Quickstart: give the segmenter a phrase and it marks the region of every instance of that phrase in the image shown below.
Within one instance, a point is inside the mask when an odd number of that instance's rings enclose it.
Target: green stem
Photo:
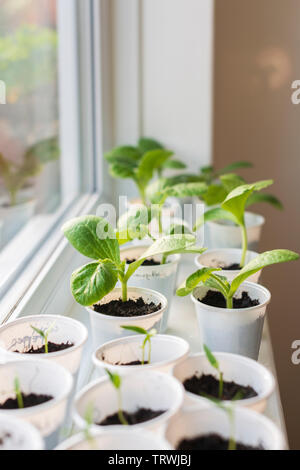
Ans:
[[[142,362],[141,360],[143,366],[145,363],[145,345],[143,345],[142,348]]]
[[[230,422],[230,426],[231,430],[229,442],[228,449],[230,451],[235,451],[236,449],[235,430],[235,421],[233,412],[232,410],[228,413],[230,413],[230,418],[229,416]]]
[[[158,215],[158,220],[159,230],[159,234],[162,234],[163,233],[162,218],[162,212],[160,208]]]
[[[226,297],[226,305],[227,309],[232,309],[233,307],[233,297]]]
[[[19,409],[23,409],[24,408],[24,404],[23,400],[22,393],[21,391],[18,391],[17,396],[18,407]]]
[[[145,189],[140,185],[138,185],[138,188],[139,192],[142,202],[143,205],[146,205],[146,198]]]
[[[150,337],[148,341],[149,345],[148,358],[148,364],[151,364],[151,352],[152,348],[151,344],[151,340]]]
[[[162,265],[166,264],[168,256],[167,254],[163,254],[161,263]]]
[[[121,281],[122,289],[122,301],[125,302],[128,300],[127,282],[125,281]]]
[[[224,373],[220,372],[219,383],[219,399],[222,400],[223,394],[223,374]]]
[[[242,238],[242,252],[241,262],[240,264],[242,269],[245,265],[247,251],[248,245],[247,229],[244,223],[242,226],[241,224]]]
[[[126,426],[128,425],[128,423],[123,413],[122,407],[122,403],[121,390],[118,390],[118,416],[121,423],[122,424]]]
[[[48,340],[46,336],[45,339],[45,354],[48,354],[49,353],[48,346]]]

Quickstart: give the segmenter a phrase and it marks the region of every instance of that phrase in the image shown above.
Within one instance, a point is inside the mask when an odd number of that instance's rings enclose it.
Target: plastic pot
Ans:
[[[35,427],[28,423],[11,416],[7,415],[0,415],[0,451],[3,450],[9,451],[14,450],[43,450],[44,446],[43,440],[40,434]]]
[[[139,371],[144,371],[155,370],[167,373],[171,371],[174,365],[186,358],[189,352],[189,344],[183,339],[175,336],[165,335],[157,335],[151,339],[151,364],[132,366],[116,365],[119,364],[127,364],[138,360],[142,361],[142,351],[141,347],[144,337],[138,335],[136,336],[131,336],[112,341],[105,344],[96,350],[93,356],[93,362],[98,369],[103,372],[105,368],[121,375],[125,375]],[[146,347],[145,356],[145,361],[148,358],[149,342]]]
[[[173,376],[155,371],[141,372],[124,376],[122,380],[122,407],[124,411],[133,412],[140,408],[149,408],[155,411],[161,410],[165,412],[159,416],[146,422],[141,423],[130,426],[126,426],[127,430],[146,428],[149,430],[160,430],[162,425],[182,407],[184,392],[183,387]],[[94,413],[93,419],[94,423],[98,423],[110,415],[115,414],[118,410],[118,400],[117,393],[108,378],[104,377],[87,386],[77,395],[74,406],[74,420],[77,426],[81,429],[85,429],[85,421],[84,417],[88,406],[93,405]],[[123,425],[103,426],[95,424],[91,427],[95,430],[109,431],[114,430],[125,429]]]
[[[204,409],[195,409],[183,412],[172,418],[168,424],[165,434],[166,438],[173,448],[178,448],[179,443],[184,439],[193,439],[193,438],[211,434],[217,434],[226,439],[231,438],[231,427],[228,414],[219,408],[210,406]],[[235,407],[235,440],[243,444],[255,447],[262,446],[264,450],[284,450],[286,447],[286,442],[280,430],[276,427],[274,423],[261,414],[254,411],[239,407]]]
[[[219,268],[220,266],[223,270],[216,273],[225,277],[231,282],[240,272],[240,270],[226,270],[226,266],[237,263],[239,264],[241,260],[242,254],[242,250],[237,248],[223,248],[219,249],[211,249],[200,255],[195,258],[195,262],[196,266],[200,269],[204,267],[214,267]],[[247,251],[246,258],[246,264],[258,256],[258,253],[251,251]],[[249,277],[247,281],[257,283],[259,280],[261,274],[261,270],[255,274]]]
[[[35,360],[22,360],[24,361],[11,362],[0,366],[0,382],[1,386],[0,395],[0,403],[4,403],[9,398],[15,396],[14,387],[14,381],[17,376],[20,382],[22,392],[27,394],[29,393],[44,394],[54,397],[47,402],[33,407],[21,409],[7,410],[0,410],[0,417],[6,415],[19,418],[35,426],[39,431],[45,440],[45,447],[50,450],[57,445],[59,437],[60,429],[64,421],[68,398],[71,392],[73,384],[72,375],[63,367],[49,361]]]
[[[148,315],[133,317],[114,317],[96,312],[91,306],[87,308],[90,317],[91,329],[93,336],[93,344],[95,349],[99,346],[109,341],[122,337],[128,336],[129,332],[121,328],[122,325],[133,326],[138,326],[148,330],[155,328],[160,333],[161,321],[163,314],[167,307],[167,299],[161,294],[152,290],[134,287],[128,287],[128,298],[133,299],[143,298],[145,302],[153,302],[157,305],[161,304],[161,307],[158,311]],[[105,304],[113,300],[117,300],[121,298],[121,288],[115,288],[112,292],[103,298],[99,304]]]
[[[172,299],[173,299],[176,286],[176,281],[178,266],[180,259],[180,255],[173,255],[168,258],[168,262],[165,264],[154,266],[140,266],[133,276],[129,280],[128,285],[131,286],[145,288],[159,292],[165,296],[168,302],[168,307],[164,312],[161,325],[161,332],[163,333],[166,331],[168,322]],[[135,246],[122,250],[121,255],[122,260],[131,259],[136,259],[140,258],[149,246],[145,245],[143,246]],[[160,262],[163,256],[157,256],[152,258]]]
[[[274,391],[275,383],[273,375],[263,366],[254,360],[238,355],[226,353],[215,353],[215,356],[218,360],[224,381],[230,382],[232,381],[239,385],[250,386],[256,391],[257,397],[234,401],[234,405],[245,407],[261,413],[265,410],[268,399]],[[204,353],[198,353],[188,358],[175,366],[173,370],[173,376],[182,383],[187,379],[194,376],[211,375],[219,379],[218,372],[210,364]],[[207,406],[208,400],[185,390],[185,406],[189,407],[194,405]],[[226,405],[233,402],[223,401]]]
[[[270,292],[263,286],[249,282],[244,282],[237,291],[235,297],[241,296],[242,292],[246,291],[252,299],[258,299],[259,305],[247,308],[239,309],[234,309],[218,308],[203,304],[201,300],[211,288],[204,286],[198,286],[194,291],[192,295],[192,299],[195,304],[198,323],[202,336],[203,343],[207,345],[212,351],[226,352],[243,355],[251,358],[257,360],[259,352],[267,304],[270,302],[271,296]]]

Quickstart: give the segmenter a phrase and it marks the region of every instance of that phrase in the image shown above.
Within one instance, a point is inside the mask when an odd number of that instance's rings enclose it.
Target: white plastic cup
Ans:
[[[170,375],[155,371],[150,371],[126,375],[122,379],[121,394],[122,392],[122,410],[131,413],[140,408],[144,408],[151,409],[155,411],[166,411],[161,415],[148,421],[130,426],[127,426],[128,430],[132,430],[144,428],[157,432],[161,430],[162,425],[168,421],[174,414],[178,412],[182,405],[184,396],[184,390],[182,385],[175,378]],[[77,396],[74,405],[74,419],[75,423],[81,430],[85,428],[85,413],[89,406],[93,406],[94,413],[93,422],[98,423],[118,411],[118,399],[116,391],[108,378],[103,377],[84,388]],[[102,426],[94,424],[91,429],[106,431],[125,429],[122,425]]]
[[[164,312],[161,324],[161,332],[164,334],[167,328],[170,310],[176,287],[176,282],[178,266],[180,259],[180,255],[173,255],[168,258],[168,262],[165,264],[154,266],[140,266],[134,274],[129,280],[128,285],[131,286],[145,288],[159,292],[165,296],[168,302],[168,307]],[[121,251],[121,256],[122,260],[131,259],[139,259],[150,246],[145,245],[143,246],[133,246]],[[162,262],[162,255],[158,256],[152,257],[156,261]]]
[[[64,367],[75,377],[78,371],[80,365],[83,348],[88,338],[88,332],[86,327],[80,322],[65,316],[51,315],[40,315],[36,316],[29,316],[7,323],[0,327],[0,359],[5,361],[9,360],[14,361],[21,359],[44,359],[58,364]],[[64,350],[47,354],[30,355],[26,354],[20,354],[13,351],[17,350],[21,352],[32,347],[39,348],[44,345],[44,339],[30,327],[32,326],[43,331],[46,331],[53,325],[48,337],[48,341],[58,344],[65,343],[70,343],[74,346]]]
[[[144,340],[143,335],[136,335],[123,338],[109,342],[97,349],[93,355],[93,361],[95,365],[102,373],[107,369],[114,373],[121,375],[125,375],[136,372],[154,370],[166,373],[170,373],[174,365],[185,359],[189,352],[189,344],[183,339],[179,337],[167,335],[157,335],[151,339],[151,364],[132,366],[117,365],[120,364],[127,364],[138,360],[142,361],[142,350],[141,346]],[[145,360],[148,360],[149,343],[147,343],[145,350]]]
[[[219,271],[215,273],[226,277],[229,282],[239,275],[240,270],[227,270],[226,266],[237,263],[239,264],[241,260],[242,254],[242,250],[237,248],[223,248],[219,249],[211,249],[200,255],[195,258],[195,263],[198,268],[201,269],[205,267],[226,267]],[[247,251],[246,256],[245,264],[246,264],[256,258],[259,254],[253,251]],[[261,274],[261,270],[248,278],[248,282],[253,282],[258,283]]]
[[[239,297],[243,291],[247,292],[251,299],[258,299],[259,305],[247,308],[239,309],[233,309],[219,308],[203,304],[201,300],[211,288],[206,286],[198,286],[194,291],[192,295],[192,299],[196,307],[197,318],[203,342],[213,351],[220,352],[226,352],[243,355],[251,358],[257,361],[259,352],[267,304],[270,302],[271,296],[270,292],[263,286],[249,282],[244,282],[237,291],[235,297]]]
[[[207,232],[210,248],[241,248],[242,244],[241,228],[228,221],[210,221],[206,224],[208,229]],[[248,246],[249,250],[258,251],[262,228],[265,222],[265,218],[263,216],[250,212],[246,212],[245,217],[248,239]]]
[[[67,451],[111,450],[172,450],[170,444],[164,439],[144,430],[135,431],[129,430],[121,430],[115,431],[111,430],[105,433],[99,432],[95,432],[91,433],[92,437],[92,441],[86,440],[86,437],[81,433],[65,441],[54,450]]]
[[[240,406],[248,408],[258,412],[263,413],[266,407],[268,399],[274,391],[275,385],[275,381],[273,375],[263,366],[254,360],[238,355],[226,353],[214,353],[215,356],[219,363],[220,370],[223,374],[223,380],[227,382],[234,382],[239,385],[252,387],[258,395],[252,398],[237,400],[233,403],[237,406]],[[200,377],[203,375],[213,375],[218,381],[219,375],[215,368],[213,368],[204,353],[199,353],[189,357],[173,367],[173,376],[182,383],[195,375]],[[189,408],[195,405],[205,407],[210,403],[207,399],[187,391],[185,391],[185,400],[184,404],[185,408]],[[224,401],[225,404],[232,404],[232,401]]]
[[[30,200],[26,202],[21,202],[13,206],[4,207],[3,205],[6,201],[1,199],[0,204],[0,220],[3,224],[2,229],[2,233],[0,241],[0,249],[10,241],[27,223],[34,214],[36,205],[36,200]]]
[[[49,395],[54,398],[40,405],[28,408],[9,410],[0,410],[0,417],[6,415],[16,417],[28,422],[37,428],[45,440],[45,445],[46,449],[53,449],[57,444],[61,427],[64,421],[68,399],[72,389],[73,383],[72,375],[66,369],[59,365],[49,361],[35,360],[22,360],[24,361],[11,362],[0,366],[0,382],[1,386],[0,395],[0,404],[4,403],[8,398],[15,397],[14,384],[15,379],[17,376],[20,382],[21,391],[27,394],[32,393]]]
[[[38,430],[30,424],[26,422],[11,416],[7,415],[0,415],[0,450],[6,451],[19,450],[44,450],[44,443]]]
[[[227,413],[219,408],[210,406],[210,407],[199,409],[195,408],[185,412],[181,412],[170,420],[166,428],[165,437],[172,447],[177,449],[180,442],[184,439],[191,439],[212,434],[216,434],[226,439],[231,438],[231,424]],[[234,412],[235,420],[235,440],[240,443],[254,447],[262,446],[264,450],[286,450],[286,445],[285,438],[275,424],[263,415],[247,409],[246,408],[236,407]]]
[[[122,325],[133,326],[138,326],[148,330],[155,328],[159,333],[161,328],[161,321],[163,314],[167,307],[167,299],[161,293],[147,289],[132,287],[128,287],[128,298],[135,300],[142,297],[146,303],[154,302],[157,305],[161,304],[161,308],[156,312],[147,315],[134,317],[115,317],[96,312],[91,306],[87,308],[90,318],[91,329],[93,337],[93,345],[95,349],[99,346],[111,340],[127,336],[131,333],[121,328]],[[112,292],[103,298],[99,304],[105,304],[113,300],[119,300],[122,296],[121,288],[115,288]]]

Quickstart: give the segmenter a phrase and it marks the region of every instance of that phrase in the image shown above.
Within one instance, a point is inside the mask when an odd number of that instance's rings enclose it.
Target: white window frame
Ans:
[[[37,314],[41,313],[56,289],[65,273],[70,271],[70,267],[75,261],[74,250],[68,245],[61,232],[61,226],[64,221],[79,215],[94,212],[103,194],[102,158],[104,146],[102,137],[103,117],[102,93],[105,84],[100,82],[102,63],[102,46],[99,35],[103,34],[101,26],[103,19],[103,9],[107,8],[106,0],[58,0],[59,64],[60,117],[61,135],[61,163],[62,205],[55,214],[35,216],[0,255],[0,314],[0,324],[28,313]],[[72,301],[70,293],[66,291],[57,307],[62,314]],[[102,87],[95,86],[96,82],[102,83]],[[109,197],[107,190],[105,197]]]

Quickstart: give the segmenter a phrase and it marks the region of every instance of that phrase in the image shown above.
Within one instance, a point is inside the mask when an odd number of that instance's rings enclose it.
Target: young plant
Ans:
[[[44,341],[45,349],[45,354],[49,354],[48,339],[50,333],[53,329],[56,323],[56,320],[45,332],[42,330],[35,327],[31,325],[31,328],[38,334],[39,334]]]
[[[208,347],[208,346],[204,344],[203,347],[205,353],[207,358],[210,363],[212,367],[216,369],[219,375],[219,389],[218,396],[219,400],[222,400],[223,394],[223,374],[220,369],[219,363],[216,358]]]
[[[121,378],[118,374],[114,374],[112,373],[107,369],[106,368],[106,372],[112,384],[116,390],[117,391],[118,403],[118,415],[120,423],[126,426],[129,424],[126,419],[123,413],[122,404],[122,399],[121,388],[122,382]]]
[[[76,301],[83,306],[90,306],[98,302],[115,288],[118,281],[120,281],[122,288],[122,301],[124,302],[128,300],[127,286],[130,278],[146,259],[160,255],[170,255],[184,253],[202,253],[206,250],[195,246],[196,239],[195,236],[189,234],[183,235],[172,235],[161,238],[154,242],[138,260],[126,267],[126,261],[121,261],[120,250],[120,234],[115,232],[113,228],[105,219],[90,215],[73,219],[63,226],[63,230],[66,237],[73,247],[83,255],[94,260],[94,261],[80,268],[72,274],[71,281],[71,291]]]
[[[209,210],[201,218],[197,220],[194,228],[194,232],[206,222],[214,220],[228,220],[236,224],[240,227],[242,236],[242,253],[240,265],[243,269],[245,263],[248,245],[247,230],[245,220],[245,212],[247,205],[247,203],[252,195],[256,192],[261,190],[273,184],[273,180],[267,180],[249,184],[245,184],[237,187],[231,191],[223,202],[220,207]]]
[[[299,259],[299,255],[296,253],[288,250],[281,249],[277,250],[269,251],[259,255],[254,259],[248,263],[232,281],[230,284],[226,278],[213,273],[216,271],[220,271],[220,269],[212,268],[204,268],[200,269],[187,278],[183,285],[177,290],[177,296],[185,296],[193,292],[194,289],[201,283],[220,292],[224,297],[226,301],[226,306],[229,310],[233,308],[233,298],[239,287],[248,277],[256,273],[265,267],[271,265],[295,260]]]
[[[14,382],[14,389],[16,396],[19,410],[24,408],[23,396],[22,395],[19,378],[17,377],[15,377]]]
[[[89,442],[91,449],[96,450],[97,448],[95,440],[91,432],[91,428],[93,424],[93,415],[94,411],[92,403],[89,403],[86,409],[85,416],[85,425],[84,434],[87,441]]]
[[[142,351],[142,360],[141,362],[143,366],[145,363],[145,349],[148,342],[148,364],[151,364],[151,352],[152,348],[151,343],[151,338],[158,334],[156,329],[151,329],[148,333],[148,331],[140,327],[132,326],[120,326],[124,329],[139,334],[144,335],[145,337],[141,347]]]
[[[226,174],[228,174],[240,169],[252,168],[253,166],[251,162],[245,161],[239,161],[228,165],[223,168],[219,170],[217,170],[212,166],[205,166],[200,169],[200,175],[205,182],[209,185],[210,185],[217,181],[222,176]]]
[[[127,146],[118,147],[113,149],[104,156],[109,164],[110,174],[115,178],[132,179],[136,185],[140,195],[143,204],[146,204],[146,189],[153,177],[155,172],[162,173],[163,168],[185,168],[185,164],[177,160],[170,160],[174,153],[171,151],[164,149],[162,145],[153,139],[141,138],[137,147]]]
[[[231,451],[235,451],[237,448],[237,446],[235,434],[235,416],[234,407],[224,405],[221,401],[214,398],[208,398],[211,402],[215,404],[218,408],[226,413],[228,417],[230,425],[230,435],[228,445],[228,450]]]
[[[10,206],[15,206],[17,203],[17,196],[19,192],[31,178],[39,174],[43,165],[50,161],[55,160],[59,158],[58,138],[54,137],[39,142],[28,149],[23,158],[22,164],[18,165],[4,158],[4,156],[0,153],[0,172],[3,183],[9,197]]]

